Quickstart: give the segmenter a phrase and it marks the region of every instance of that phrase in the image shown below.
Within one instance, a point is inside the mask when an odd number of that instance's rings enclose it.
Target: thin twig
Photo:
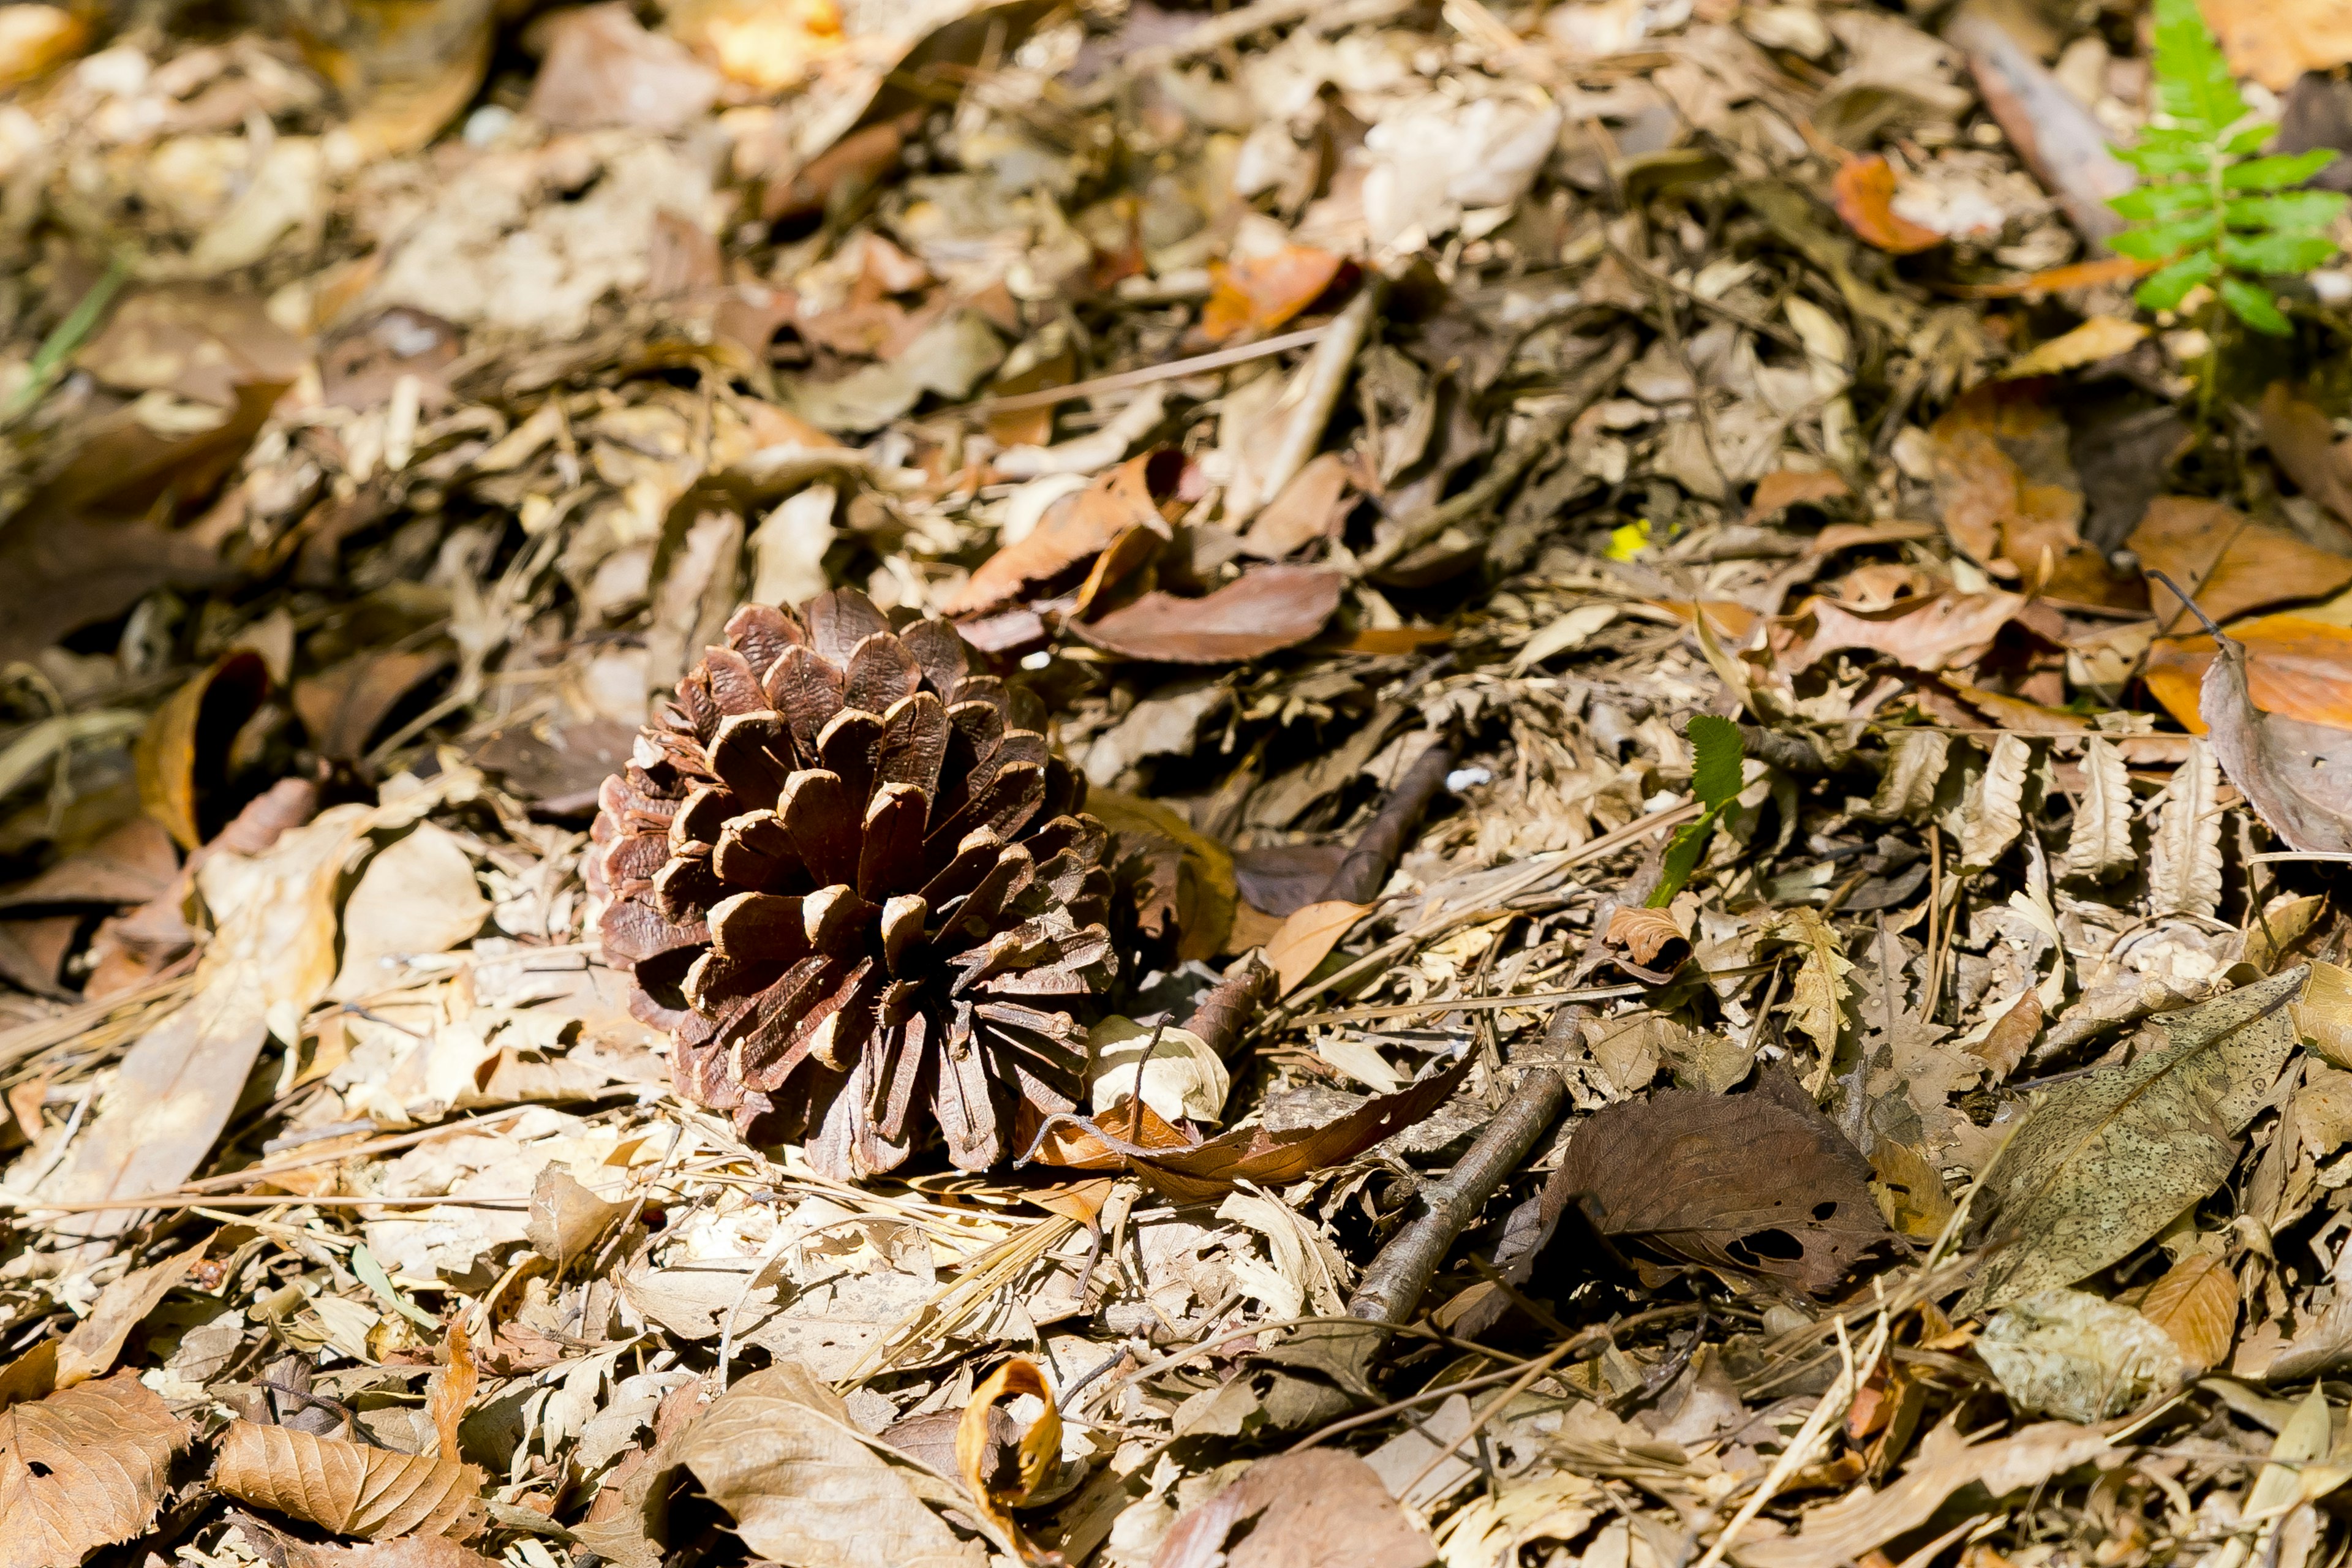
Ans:
[[[1331,331],[1332,322],[1180,360],[1031,392],[977,400],[951,412],[976,416],[1053,406],[1063,402],[1133,388],[1220,369],[1318,342]]]

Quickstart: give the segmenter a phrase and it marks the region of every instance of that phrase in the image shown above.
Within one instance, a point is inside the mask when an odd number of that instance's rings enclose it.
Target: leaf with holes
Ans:
[[[0,1533],[0,1568],[47,1568],[78,1563],[101,1546],[129,1540],[149,1528],[165,1485],[171,1459],[187,1443],[187,1430],[160,1397],[127,1372],[0,1409],[0,1516],[8,1528]]]

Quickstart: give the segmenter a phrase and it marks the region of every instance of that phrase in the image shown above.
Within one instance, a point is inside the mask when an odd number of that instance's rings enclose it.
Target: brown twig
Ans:
[[[1559,1118],[1567,1086],[1554,1063],[1575,1029],[1570,1007],[1555,1011],[1546,1037],[1547,1059],[1532,1067],[1464,1156],[1444,1177],[1423,1187],[1414,1199],[1419,1212],[1392,1237],[1365,1271],[1347,1307],[1350,1315],[1376,1321],[1400,1322],[1410,1319],[1453,1244]]]
[[[1322,900],[1365,904],[1378,897],[1432,801],[1442,789],[1455,763],[1455,749],[1450,738],[1439,737],[1421,752],[1333,874],[1320,895]]]
[[[1237,1049],[1244,1030],[1270,995],[1276,975],[1254,952],[1236,960],[1221,981],[1203,994],[1183,1027],[1211,1047],[1221,1058],[1229,1059]]]

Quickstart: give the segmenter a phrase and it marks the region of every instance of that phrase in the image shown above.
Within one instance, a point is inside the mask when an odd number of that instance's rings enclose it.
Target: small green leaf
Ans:
[[[1688,881],[1699,862],[1711,837],[1717,813],[1711,810],[1678,828],[1671,837],[1661,860],[1659,883],[1645,901],[1646,908],[1665,908]]]
[[[2274,234],[2252,236],[2225,236],[2221,246],[2224,261],[2239,271],[2267,275],[2300,274],[2324,263],[2336,255],[2337,247],[2334,240],[2323,236]]]
[[[2210,244],[2220,228],[2220,215],[2210,208],[2184,217],[2135,228],[2115,237],[2111,243],[2119,253],[2143,259],[2158,259]]]
[[[2240,278],[2225,278],[2217,285],[2221,298],[2232,312],[2251,329],[2272,336],[2284,337],[2292,335],[2292,326],[2271,295],[2258,285]]]
[[[2301,185],[2334,161],[2336,155],[2335,149],[2322,148],[2301,153],[2278,155],[2254,159],[2230,169],[2224,176],[2225,188],[2234,191],[2270,191]]]
[[[2241,156],[2256,152],[2274,135],[2276,127],[2267,122],[2258,121],[2240,129],[2230,135],[2223,144],[2225,152],[2233,156]]]
[[[1743,769],[1746,750],[1737,723],[1716,715],[1699,714],[1688,721],[1685,732],[1694,749],[1693,790],[1711,811],[1720,811],[1738,796],[1744,786]]]
[[[425,1330],[438,1331],[439,1321],[397,1291],[381,1263],[363,1242],[355,1246],[348,1260],[353,1274],[386,1305]]]
[[[2210,144],[2192,139],[2181,142],[2169,133],[2160,139],[2155,132],[2148,132],[2135,146],[2113,149],[2119,158],[2152,180],[2178,176],[2204,176],[2214,160]]]
[[[2219,266],[2210,250],[2200,250],[2171,263],[2142,281],[2135,292],[2135,300],[2145,308],[2158,310],[2176,309],[2193,288],[2213,276]]]
[[[2324,191],[2292,191],[2280,194],[2240,196],[2227,201],[2224,210],[2225,220],[2231,227],[2323,232],[2332,226],[2352,198],[2337,193]]]
[[[2153,36],[2157,83],[2161,110],[2184,127],[2200,130],[2215,141],[2246,116],[2246,106],[2229,67],[2204,18],[2198,0],[2155,0]]]
[[[2137,222],[2173,219],[2212,205],[2210,190],[2200,184],[2183,184],[2168,185],[2140,185],[2109,201],[2108,206],[2121,216]]]

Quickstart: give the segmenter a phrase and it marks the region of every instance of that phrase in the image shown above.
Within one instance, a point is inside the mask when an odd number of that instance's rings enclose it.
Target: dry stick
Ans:
[[[1454,765],[1455,751],[1451,740],[1441,735],[1422,752],[1338,868],[1320,895],[1321,900],[1365,904],[1376,899],[1432,801],[1443,788]]]
[[[1858,1390],[1858,1368],[1874,1368],[1888,1338],[1890,1318],[1883,1311],[1858,1363],[1841,1318],[1833,1321],[1843,1366],[1837,1378],[1822,1397],[1797,1435],[1759,1485],[1727,1524],[1695,1568],[1717,1568],[1736,1539],[1807,1462],[1832,1422],[1845,1416]]]
[[[1255,486],[1254,497],[1237,507],[1230,489],[1223,526],[1237,530],[1280,492],[1318,450],[1341,392],[1385,293],[1385,279],[1376,272],[1369,275],[1354,299],[1337,315],[1298,374],[1298,397],[1284,417],[1280,437]]]
[[[952,412],[979,416],[1051,406],[1066,401],[1129,389],[1216,370],[1320,342],[1331,330],[1332,322],[1180,360],[1033,392],[983,399],[961,405]]]
[[[1444,533],[1448,528],[1467,524],[1497,508],[1538,461],[1559,450],[1575,420],[1609,393],[1635,355],[1633,334],[1620,335],[1599,361],[1580,373],[1558,405],[1539,415],[1528,429],[1502,451],[1477,481],[1463,492],[1402,521],[1393,535],[1365,552],[1357,561],[1362,574],[1375,574]]]
[[[1313,31],[1329,33],[1362,22],[1384,20],[1412,8],[1412,0],[1262,0],[1200,24],[1171,43],[1132,51],[1101,79],[1081,89],[1076,100],[1082,108],[1097,108],[1108,102],[1130,82],[1150,76],[1183,59],[1217,52],[1261,30],[1304,21]]]
[[[1351,1316],[1384,1322],[1408,1321],[1454,1241],[1556,1121],[1567,1094],[1565,1079],[1551,1060],[1534,1065],[1447,1176],[1423,1186],[1414,1200],[1420,1211],[1385,1245],[1362,1277],[1346,1309]],[[1546,1034],[1555,1059],[1574,1031],[1575,1021],[1568,1006],[1556,1009]]]

